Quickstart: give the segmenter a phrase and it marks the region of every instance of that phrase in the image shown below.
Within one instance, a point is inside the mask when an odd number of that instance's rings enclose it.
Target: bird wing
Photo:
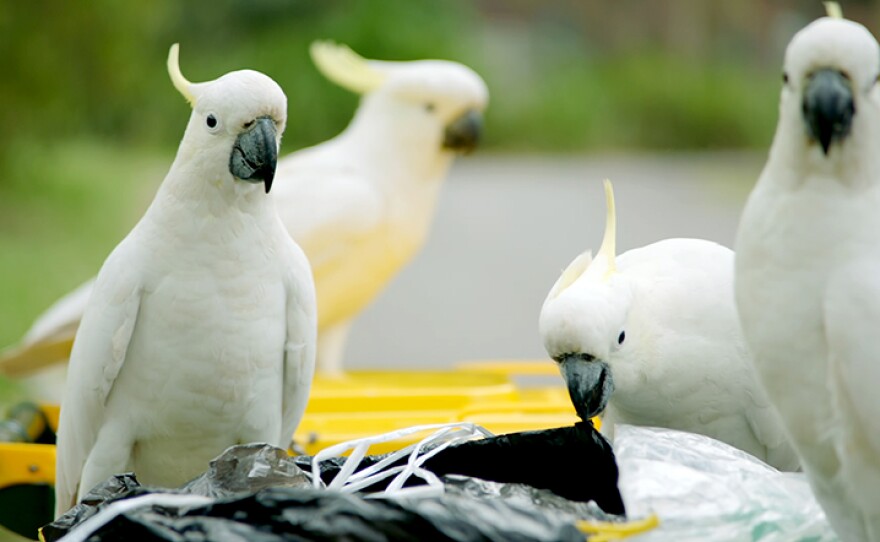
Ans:
[[[12,376],[24,376],[38,371],[47,366],[68,360],[75,334],[95,281],[92,279],[60,299],[37,318],[19,345],[0,354],[0,373]]]
[[[824,299],[824,322],[828,351],[830,392],[835,411],[828,422],[838,429],[838,448],[843,447],[848,451],[840,457],[880,457],[880,399],[875,388],[880,380],[880,349],[876,340],[877,325],[880,321],[880,261],[865,258],[851,263],[830,277]]]
[[[38,317],[24,337],[22,343],[29,345],[48,340],[54,337],[74,335],[88,302],[94,283],[94,277],[57,301]]]
[[[125,361],[129,343],[134,330],[141,299],[142,287],[138,270],[140,266],[134,265],[125,256],[121,245],[108,259],[96,280],[91,298],[78,330],[71,355],[67,385],[60,415],[57,452],[56,483],[57,509],[63,511],[74,505],[83,468],[103,423],[106,402],[115,381]]]
[[[284,354],[281,447],[286,448],[289,444],[305,410],[315,369],[317,334],[317,311],[314,285],[306,256],[294,243],[289,241],[295,251],[287,267],[288,276],[286,281],[287,303],[287,332]]]

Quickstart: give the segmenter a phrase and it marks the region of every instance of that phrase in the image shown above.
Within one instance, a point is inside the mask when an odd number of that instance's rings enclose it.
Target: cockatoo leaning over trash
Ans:
[[[880,68],[877,40],[862,25],[840,18],[825,17],[813,22],[795,35],[786,50],[777,129],[765,167],[744,209],[736,244],[736,299],[746,339],[754,354],[757,370],[792,439],[816,495],[838,535],[846,542],[880,540],[880,355],[877,331],[880,327],[880,91],[877,84]]]
[[[74,343],[58,435],[56,495],[60,515],[100,481],[113,474],[133,470],[143,483],[169,487],[181,484],[205,469],[209,460],[231,445],[259,440],[286,448],[304,411],[313,374],[316,342],[316,305],[314,288],[307,259],[283,227],[268,193],[274,178],[278,147],[286,121],[286,97],[278,85],[264,74],[249,70],[235,71],[207,83],[190,83],[180,74],[176,44],[171,50],[167,66],[174,85],[194,107],[175,160],[144,217],[108,257],[97,278]]]
[[[612,439],[615,423],[672,428],[707,435],[737,447],[783,470],[795,470],[798,465],[796,455],[783,434],[782,426],[758,384],[737,319],[733,295],[733,252],[713,242],[695,239],[668,239],[615,256],[616,217],[611,183],[605,182],[607,217],[603,242],[595,258],[588,252],[576,257],[552,288],[540,313],[539,328],[547,353],[557,361],[578,415],[585,420],[604,411],[602,433]]]
[[[307,254],[315,276],[319,307],[318,369],[333,374],[341,371],[345,344],[352,321],[419,250],[426,240],[442,184],[456,155],[474,150],[482,132],[482,114],[489,100],[485,82],[471,69],[455,62],[436,60],[394,62],[366,60],[344,45],[316,41],[311,48],[312,59],[323,74],[338,85],[363,96],[359,107],[348,127],[334,139],[283,157],[278,164],[275,200],[286,227]],[[39,366],[55,362],[62,345],[71,338],[91,290],[88,283],[54,304],[36,321],[19,348],[9,351],[0,363]]]
[[[341,372],[345,342],[353,319],[373,300],[404,265],[409,262],[424,243],[431,224],[441,185],[456,154],[474,150],[481,132],[482,114],[489,98],[485,83],[473,70],[454,62],[435,60],[401,62],[367,61],[345,46],[316,41],[310,50],[316,65],[331,81],[362,95],[359,107],[348,127],[334,139],[287,156],[279,162],[277,204],[286,227],[307,254],[315,275],[319,312],[318,371],[330,373]]]

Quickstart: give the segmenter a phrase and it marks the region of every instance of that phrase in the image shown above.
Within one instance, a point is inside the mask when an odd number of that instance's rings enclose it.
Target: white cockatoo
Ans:
[[[179,71],[177,45],[171,48],[167,67],[174,85],[194,107],[176,157],[155,198],[142,219],[109,256],[98,275],[72,349],[66,393],[61,410],[57,447],[56,510],[60,515],[100,481],[113,474],[133,470],[143,483],[168,487],[179,485],[203,471],[210,460],[231,445],[261,440],[286,449],[304,411],[314,370],[317,326],[315,291],[306,257],[284,229],[268,193],[274,177],[279,143],[286,121],[286,98],[280,87],[266,75],[250,70],[235,71],[207,83],[189,83]]]
[[[292,153],[279,161],[276,175],[279,181],[273,192],[284,224],[306,253],[314,272],[319,306],[318,370],[331,373],[340,373],[346,339],[353,319],[370,303],[424,244],[432,221],[440,189],[455,156],[475,149],[482,131],[482,115],[489,101],[485,82],[471,69],[456,62],[435,60],[393,62],[365,60],[346,46],[317,41],[310,49],[317,68],[332,82],[363,96],[355,116],[343,133],[319,145]],[[56,361],[75,330],[91,290],[88,283],[55,303],[36,321],[19,348],[7,352],[7,361],[19,365],[42,366]]]
[[[345,46],[317,41],[310,50],[314,61],[323,74],[332,81],[363,96],[354,118],[340,135],[317,146],[291,154],[279,161],[277,203],[283,222],[306,253],[314,271],[319,309],[318,371],[333,373],[341,371],[345,341],[353,318],[365,308],[424,244],[431,223],[441,186],[456,153],[472,151],[478,140],[488,96],[486,85],[474,71],[456,62],[433,60],[401,62],[367,61]]]
[[[844,542],[880,541],[880,394],[880,352],[876,334],[880,324],[880,55],[877,41],[864,26],[841,18],[826,17],[813,22],[795,35],[786,50],[777,129],[765,167],[745,207],[736,242],[736,297],[742,326],[764,386],[783,420],[816,495],[834,529]]]
[[[733,290],[733,251],[715,243],[697,239],[668,239],[615,256],[616,217],[611,183],[605,182],[607,217],[603,242],[595,258],[588,252],[576,257],[552,288],[540,313],[539,328],[547,353],[557,362],[578,415],[585,420],[604,411],[602,432],[612,440],[615,423],[669,428],[703,434],[737,447],[783,470],[795,470],[798,466],[797,457],[787,441],[780,422],[759,385],[737,319]]]

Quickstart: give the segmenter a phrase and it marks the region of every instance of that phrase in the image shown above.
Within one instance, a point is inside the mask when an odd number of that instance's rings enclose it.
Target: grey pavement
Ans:
[[[609,177],[614,182],[618,217],[618,253],[669,237],[698,237],[732,246],[741,209],[766,160],[763,153],[724,153],[716,154],[583,157],[553,157],[478,156],[459,159],[445,185],[431,234],[424,249],[355,323],[346,355],[347,368],[446,368],[456,361],[472,359],[546,359],[537,330],[537,321],[542,301],[563,268],[581,251],[598,249],[604,228],[605,213],[602,180]]]

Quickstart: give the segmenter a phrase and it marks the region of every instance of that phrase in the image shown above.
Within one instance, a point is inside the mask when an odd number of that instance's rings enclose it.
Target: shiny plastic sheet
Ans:
[[[489,482],[463,476],[445,476],[442,480],[444,493],[413,498],[411,493],[401,493],[392,498],[377,499],[377,494],[350,493],[314,488],[305,474],[284,451],[265,444],[232,447],[210,463],[209,471],[178,490],[143,488],[131,474],[114,476],[92,490],[82,503],[42,530],[46,541],[52,542],[64,537],[72,542],[130,540],[171,542],[215,540],[280,542],[284,540],[414,541],[433,540],[453,542],[524,541],[584,541],[584,536],[575,525],[576,520],[614,520],[592,503],[569,501],[547,490],[516,484]],[[521,456],[532,448],[527,446],[508,460],[521,460],[514,469],[506,466],[501,472],[515,476],[537,464],[549,472],[567,467],[552,457]],[[452,455],[458,460],[497,460],[498,449],[478,447],[474,456],[469,447]],[[540,437],[542,433],[524,434],[527,444]],[[382,458],[365,456],[365,464],[375,464]],[[587,485],[595,481],[587,476],[578,482]],[[334,458],[333,465],[342,466],[344,458]],[[566,440],[575,452],[581,448]],[[570,436],[571,427],[559,434]],[[606,444],[609,460],[614,461]],[[612,492],[620,499],[615,485]]]
[[[837,540],[820,507],[813,496],[804,474],[780,472],[750,455],[716,440],[700,435],[664,429],[618,425],[615,430],[614,448],[620,473],[619,485],[629,517],[643,517],[655,512],[660,518],[660,527],[638,538],[639,542],[669,541],[684,542],[701,542],[709,540],[777,542],[800,540],[820,542]]]

